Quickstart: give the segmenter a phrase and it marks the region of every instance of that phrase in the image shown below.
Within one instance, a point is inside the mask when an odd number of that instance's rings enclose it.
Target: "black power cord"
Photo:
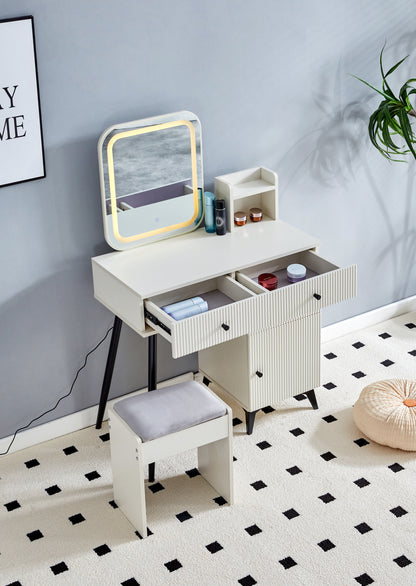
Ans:
[[[68,392],[64,395],[59,398],[54,406],[48,410],[33,419],[26,425],[20,428],[15,431],[13,436],[7,449],[5,452],[0,452],[0,456],[7,455],[18,433],[23,430],[31,426],[34,422],[56,409],[60,402],[71,394],[78,377],[79,373],[83,370],[87,363],[89,356],[105,341],[109,334],[113,329],[114,326],[111,326],[107,331],[104,337],[96,345],[96,346],[87,353],[84,360],[84,363],[78,370]]]

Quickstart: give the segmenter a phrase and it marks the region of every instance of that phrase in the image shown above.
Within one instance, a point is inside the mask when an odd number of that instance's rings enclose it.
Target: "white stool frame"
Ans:
[[[147,523],[145,493],[145,466],[150,463],[198,447],[198,470],[208,483],[231,505],[234,501],[232,441],[233,432],[231,407],[223,403],[227,411],[225,415],[165,436],[144,443],[116,412],[113,407],[109,407],[111,460],[113,479],[114,500],[120,509],[143,538],[147,537]],[[219,400],[217,396],[209,390]]]

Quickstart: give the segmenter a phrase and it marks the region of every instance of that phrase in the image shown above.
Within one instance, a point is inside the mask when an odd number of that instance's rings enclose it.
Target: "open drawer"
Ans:
[[[257,300],[256,293],[228,276],[221,276],[167,293],[144,301],[146,323],[172,343],[172,354],[174,358],[186,355],[232,339],[248,333],[252,327],[251,318],[253,305]],[[191,298],[200,295],[208,304],[208,311],[177,321],[161,308],[169,304]]]
[[[315,313],[324,307],[343,301],[356,295],[356,265],[340,268],[311,251],[304,251],[295,254],[247,268],[236,273],[236,281],[248,288],[258,295],[256,310],[257,314],[256,329],[276,326],[291,320]],[[287,266],[294,263],[302,264],[307,268],[306,279],[293,284],[287,280],[286,273]],[[271,273],[276,275],[278,279],[278,288],[270,292],[258,283],[258,276],[263,273]]]

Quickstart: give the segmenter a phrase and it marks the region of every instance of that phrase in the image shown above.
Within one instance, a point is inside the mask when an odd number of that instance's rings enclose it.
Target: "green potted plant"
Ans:
[[[416,160],[416,135],[411,126],[411,117],[416,118],[416,112],[410,101],[410,96],[416,93],[416,88],[410,84],[416,82],[416,78],[410,79],[401,87],[397,98],[387,81],[387,77],[393,73],[409,56],[403,58],[385,73],[382,60],[385,45],[380,54],[380,67],[382,79],[382,89],[380,90],[364,80],[354,75],[354,77],[380,94],[383,98],[376,110],[370,115],[368,130],[371,142],[384,157],[396,161],[404,161],[395,157],[411,154]],[[397,144],[398,140],[404,140],[404,144]]]

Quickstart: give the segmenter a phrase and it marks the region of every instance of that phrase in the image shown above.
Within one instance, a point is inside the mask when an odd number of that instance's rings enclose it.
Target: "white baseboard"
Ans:
[[[353,317],[330,325],[322,328],[321,340],[323,343],[359,330],[369,327],[398,316],[416,310],[416,295],[415,295],[365,313]]]
[[[10,449],[10,453],[15,452],[42,442],[62,436],[95,424],[97,413],[97,405],[24,431],[18,434]],[[321,341],[325,342],[398,316],[402,314],[416,310],[416,295],[393,303],[325,327],[322,330]],[[188,373],[160,383],[158,388],[188,380],[192,380],[194,373]],[[0,452],[6,451],[12,439],[12,436],[0,439]],[[131,396],[147,391],[147,388],[124,395]],[[112,405],[117,398],[109,401],[108,405]],[[104,419],[108,418],[105,412]]]
[[[96,424],[98,406],[93,406],[88,408],[21,432],[16,437],[10,449],[9,454],[14,452],[30,447],[39,443],[53,439]],[[193,373],[189,372],[174,378],[158,383],[157,388],[162,388],[169,385],[194,379]],[[13,435],[5,438],[0,439],[0,452],[5,452],[11,442]],[[122,396],[124,398],[139,394],[147,391],[147,387]],[[108,401],[107,406],[108,407],[120,398],[116,398]],[[107,419],[107,407],[104,416],[104,420]]]

